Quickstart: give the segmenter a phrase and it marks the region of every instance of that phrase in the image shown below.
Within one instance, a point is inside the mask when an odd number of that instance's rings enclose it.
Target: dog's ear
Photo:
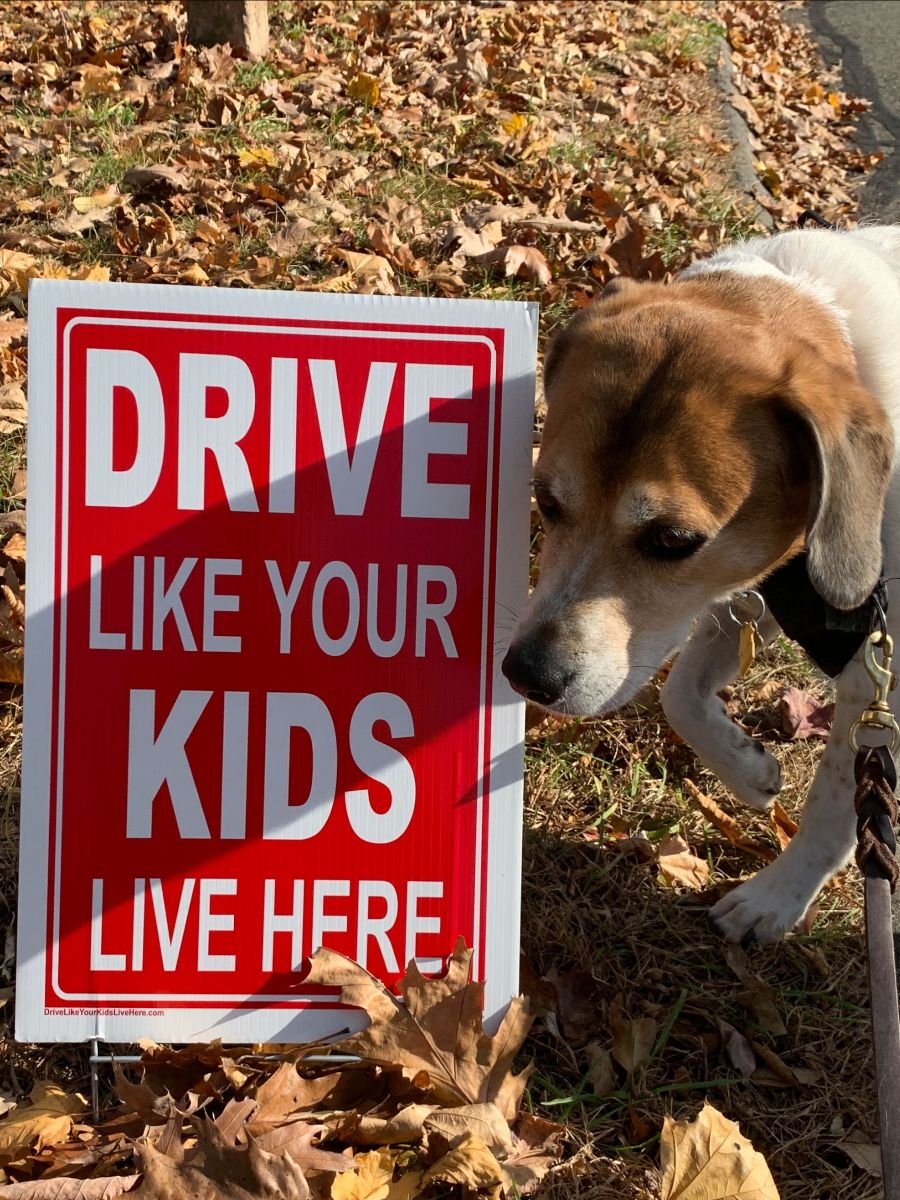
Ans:
[[[882,573],[883,557],[881,534],[886,495],[892,472],[894,441],[891,425],[881,405],[860,383],[851,369],[822,361],[815,346],[803,347],[793,364],[789,385],[782,397],[783,413],[791,433],[789,471],[795,478],[801,473],[808,481],[810,498],[807,525],[808,573],[815,588],[825,600],[842,610],[856,608],[868,598]]]

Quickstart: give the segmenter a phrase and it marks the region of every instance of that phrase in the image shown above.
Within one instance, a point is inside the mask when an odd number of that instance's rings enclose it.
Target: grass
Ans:
[[[596,1026],[585,1039],[569,1041],[535,983],[538,1020],[526,1050],[537,1066],[525,1101],[534,1111],[566,1123],[572,1168],[549,1177],[539,1200],[644,1200],[654,1194],[656,1142],[663,1114],[693,1115],[705,1097],[735,1119],[770,1160],[784,1200],[874,1200],[879,1191],[836,1147],[844,1133],[875,1134],[859,889],[851,872],[842,887],[826,893],[811,933],[749,953],[750,969],[768,987],[787,1033],[769,1033],[705,919],[709,905],[726,888],[755,869],[757,864],[722,840],[685,795],[688,778],[735,814],[754,838],[776,845],[764,816],[737,809],[716,779],[668,732],[652,687],[615,720],[540,724],[527,737],[522,946],[534,978],[559,978],[576,971],[592,981]],[[20,159],[0,180],[6,192],[57,198],[120,183],[129,167],[211,149],[231,164],[240,147],[281,144],[301,131],[312,169],[332,174],[321,188],[351,214],[347,221],[322,217],[321,228],[268,287],[310,286],[336,270],[321,248],[328,241],[368,249],[368,224],[392,196],[419,207],[425,233],[408,236],[415,255],[434,255],[441,227],[474,204],[545,202],[553,188],[575,209],[597,181],[617,195],[623,178],[640,180],[638,189],[621,195],[639,212],[654,161],[691,158],[693,211],[648,228],[648,242],[674,271],[697,248],[744,236],[752,227],[715,151],[696,139],[698,123],[722,130],[715,96],[702,70],[689,77],[699,111],[675,114],[643,85],[633,122],[601,98],[612,74],[606,57],[597,57],[589,68],[599,87],[562,118],[532,164],[548,190],[464,179],[482,158],[502,167],[515,159],[495,114],[483,120],[462,91],[442,101],[454,114],[428,144],[444,161],[429,168],[404,151],[386,156],[375,113],[341,99],[304,117],[301,127],[268,111],[253,90],[286,72],[271,63],[239,63],[227,87],[241,100],[240,119],[222,126],[195,124],[206,95],[198,88],[188,93],[188,112],[144,130],[138,103],[106,95],[75,104],[62,115],[71,154],[91,158],[92,168],[65,192],[47,185],[52,159],[40,153]],[[0,963],[15,904],[15,856],[21,691],[0,690]],[[674,45],[683,58],[708,62],[723,31],[707,4],[684,12],[668,6],[626,6],[622,17],[642,28],[626,46],[658,53]],[[610,1010],[619,997],[630,1017],[652,1016],[658,1032],[650,1060],[629,1079],[620,1068],[608,1095],[594,1095],[587,1046],[610,1047]],[[783,685],[824,688],[796,648],[782,639],[729,694],[729,710],[741,721],[772,708],[771,688]],[[273,39],[287,38],[296,61],[297,43],[308,37],[343,69],[360,50],[343,5],[333,11],[337,25],[319,21],[319,9],[279,0],[271,5]],[[719,1018],[752,1036],[794,1068],[819,1071],[819,1080],[793,1089],[743,1079],[722,1052]],[[79,1047],[28,1048],[6,1043],[0,1086],[21,1094],[35,1077],[49,1076],[84,1088],[87,1063]],[[677,832],[711,865],[709,892],[697,894],[662,886],[656,868],[634,851],[655,844]],[[280,185],[280,169],[231,172],[229,179],[239,211],[232,242],[240,266],[272,254],[265,235],[253,231],[259,184]],[[776,734],[759,732],[784,766],[786,807],[796,814],[821,752],[820,744],[782,742]],[[71,240],[65,262],[124,263],[108,231]],[[505,299],[535,298],[525,282],[472,271],[466,294]],[[572,293],[555,286],[540,295],[542,340],[571,317]],[[0,435],[0,508],[25,449],[22,433]],[[223,228],[230,217],[198,197],[171,216],[187,241],[207,210]],[[533,118],[542,107],[536,75],[516,82],[517,103]],[[290,200],[271,203],[279,223],[303,211],[306,181],[289,185]],[[22,102],[11,113],[22,129],[39,137],[48,114]],[[340,184],[349,158],[373,167],[367,178]],[[434,286],[398,273],[400,293],[427,294]],[[44,234],[48,220],[22,217],[16,232]],[[537,240],[552,258],[553,242]]]

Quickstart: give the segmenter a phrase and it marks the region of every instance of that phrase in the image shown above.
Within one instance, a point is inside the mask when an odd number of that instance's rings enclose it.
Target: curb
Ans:
[[[728,44],[723,37],[718,44],[716,61],[711,73],[724,101],[724,111],[728,135],[734,144],[729,156],[733,174],[739,187],[751,201],[756,219],[769,231],[775,229],[775,220],[761,201],[775,199],[761,182],[754,165],[755,161],[751,132],[741,112],[732,102],[732,97],[739,94],[734,81],[734,66]]]

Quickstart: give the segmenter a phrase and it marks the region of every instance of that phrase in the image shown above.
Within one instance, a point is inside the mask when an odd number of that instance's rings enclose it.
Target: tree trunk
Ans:
[[[268,23],[267,0],[186,0],[188,24],[187,37],[191,44],[206,46],[229,43],[236,54],[252,59],[264,58],[268,50]]]

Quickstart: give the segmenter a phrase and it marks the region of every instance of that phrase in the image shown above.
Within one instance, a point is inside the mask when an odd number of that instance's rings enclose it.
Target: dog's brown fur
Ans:
[[[875,513],[880,512],[892,462],[893,438],[882,407],[857,381],[852,354],[840,328],[813,299],[776,281],[720,274],[663,285],[622,283],[573,320],[548,353],[545,382],[549,408],[536,475],[536,490],[559,504],[560,518],[548,524],[538,589],[519,637],[553,637],[555,652],[574,666],[596,650],[596,638],[629,640],[629,631],[660,626],[660,611],[680,627],[717,597],[751,584],[809,544],[811,577],[822,594],[840,607],[851,608],[870,593],[882,563]],[[660,561],[640,551],[640,531],[650,523],[695,531],[708,539],[694,555],[679,561]],[[639,657],[636,664],[644,674],[658,666]]]

